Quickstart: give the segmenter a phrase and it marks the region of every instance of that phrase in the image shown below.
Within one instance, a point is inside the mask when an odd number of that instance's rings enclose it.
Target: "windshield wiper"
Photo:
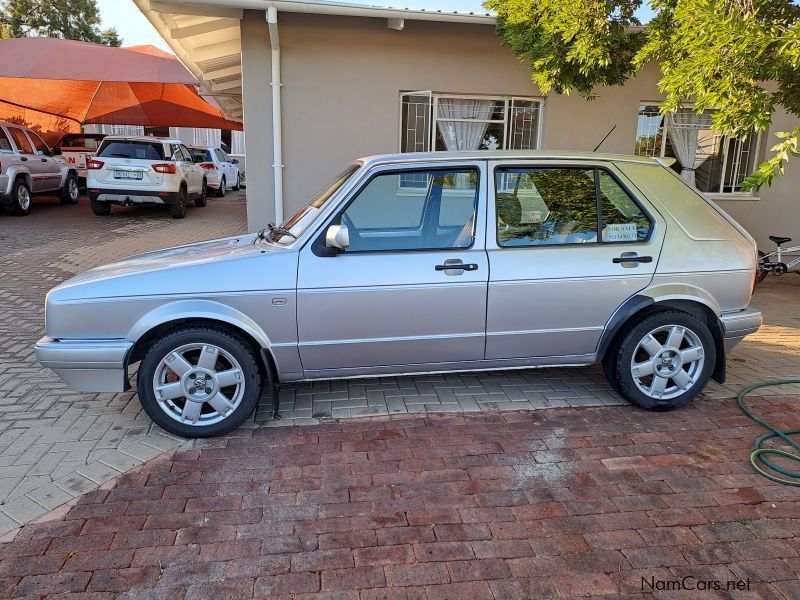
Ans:
[[[288,229],[282,226],[278,226],[273,223],[269,223],[268,226],[260,231],[257,237],[257,240],[266,240],[268,233],[271,235],[279,234],[281,237],[288,236],[296,240],[297,236]]]

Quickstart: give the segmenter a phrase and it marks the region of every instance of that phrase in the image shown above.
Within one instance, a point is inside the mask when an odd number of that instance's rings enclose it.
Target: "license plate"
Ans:
[[[122,171],[118,170],[114,172],[114,178],[116,179],[143,180],[143,173],[134,171]]]

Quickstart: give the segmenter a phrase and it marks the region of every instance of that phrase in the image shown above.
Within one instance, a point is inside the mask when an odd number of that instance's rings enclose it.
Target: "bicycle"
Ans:
[[[782,248],[782,245],[792,241],[789,237],[769,236],[770,240],[775,243],[777,247],[775,251],[767,253],[758,250],[759,262],[759,267],[758,283],[762,282],[770,273],[780,276],[788,272],[793,272],[800,275],[800,246],[796,246],[788,248]],[[789,255],[795,257],[788,263],[784,262],[784,255]]]

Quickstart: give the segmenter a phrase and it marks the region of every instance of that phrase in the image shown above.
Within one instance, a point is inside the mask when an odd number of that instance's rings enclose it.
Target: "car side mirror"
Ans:
[[[326,233],[326,247],[331,248],[335,248],[341,251],[345,251],[350,244],[348,228],[344,225],[330,225]]]
[[[53,156],[57,156],[62,155],[62,151],[60,148],[56,148],[52,150],[51,155]]]
[[[239,161],[236,159],[232,159],[231,162],[232,164],[237,165],[239,164]]]

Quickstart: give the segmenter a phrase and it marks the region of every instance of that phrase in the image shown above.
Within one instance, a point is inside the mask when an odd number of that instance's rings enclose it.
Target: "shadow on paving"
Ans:
[[[665,598],[682,597],[661,587],[679,582],[720,582],[721,592],[686,591],[685,597],[800,598],[800,490],[772,484],[753,473],[748,461],[751,442],[761,432],[729,401],[701,401],[674,413],[648,413],[628,407],[577,408],[486,414],[389,417],[276,429],[243,429],[227,437],[201,442],[197,449],[167,454],[119,478],[114,484],[86,495],[60,519],[25,526],[13,541],[0,546],[0,597],[84,592],[126,597],[313,597],[330,591],[336,598],[543,598],[641,594]],[[788,398],[770,397],[751,401],[778,428],[798,427],[797,411]]]

